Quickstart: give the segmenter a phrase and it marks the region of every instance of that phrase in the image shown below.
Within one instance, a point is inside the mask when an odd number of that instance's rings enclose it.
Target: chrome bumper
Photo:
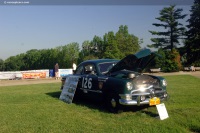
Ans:
[[[141,94],[137,95],[139,94],[133,95],[129,94],[132,96],[137,96],[137,98],[135,99],[131,99],[133,100],[129,99],[131,100],[123,99],[124,98],[119,99],[119,103],[122,105],[127,105],[127,106],[131,105],[135,105],[139,106],[142,105],[146,105],[144,104],[148,105],[150,100],[153,96],[152,97],[150,93],[144,93],[142,94]],[[160,98],[161,101],[167,100],[169,96],[167,94],[167,97],[160,97],[156,96],[159,98]],[[141,96],[146,96],[145,100],[142,101],[141,98]],[[124,95],[120,95],[120,97],[124,97]]]
[[[143,101],[140,101],[140,98],[137,98],[137,100],[131,100],[119,99],[119,103],[122,105],[138,105],[138,106],[142,105],[149,104],[149,100],[151,99],[148,98]]]

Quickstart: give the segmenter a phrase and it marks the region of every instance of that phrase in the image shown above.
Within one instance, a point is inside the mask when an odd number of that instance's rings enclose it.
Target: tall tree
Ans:
[[[7,71],[15,71],[22,70],[23,67],[24,69],[24,62],[23,57],[24,59],[24,54],[19,54],[21,55],[13,56],[10,57],[4,61],[4,68],[5,66],[4,70]]]
[[[120,59],[124,57],[129,54],[132,54],[136,52],[140,49],[139,41],[138,37],[134,36],[133,34],[129,34],[128,30],[128,26],[124,25],[126,26],[121,25],[119,28],[118,32],[114,33],[115,32],[111,31],[107,33],[103,36],[103,43],[104,41],[103,50],[104,48],[103,54],[103,58],[111,58]]]
[[[93,55],[99,58],[102,58],[103,56],[103,52],[105,51],[104,42],[103,44],[103,39],[100,37],[95,35],[92,41],[91,42],[91,46],[90,49],[92,54],[93,52]]]
[[[67,48],[68,58],[64,61],[69,64],[65,66],[68,68],[71,68],[74,61],[74,63],[77,63],[77,61],[79,57],[79,44],[77,42],[73,42],[69,44],[68,43]]]
[[[80,52],[79,53],[78,64],[85,60],[87,60],[87,58],[90,54],[90,46],[91,48],[90,44],[91,44],[89,40],[87,40],[82,43],[82,48]]]
[[[160,48],[169,49],[172,51],[173,49],[177,47],[177,45],[181,45],[179,43],[179,39],[182,39],[185,33],[185,29],[181,23],[179,21],[180,19],[184,19],[186,16],[186,14],[182,15],[181,12],[184,10],[180,8],[177,8],[176,10],[175,5],[171,5],[170,7],[166,7],[161,10],[160,13],[160,17],[156,18],[158,20],[162,22],[160,23],[153,23],[153,25],[157,27],[161,27],[164,28],[165,31],[149,31],[152,35],[156,35],[160,37],[156,38],[152,38],[151,41],[155,44],[148,45],[148,47]]]
[[[140,49],[140,43],[138,37],[134,36],[133,34],[129,34],[128,30],[128,26],[124,25],[126,26],[121,25],[117,33],[115,33],[112,31],[109,32],[104,34],[103,39],[101,37],[95,36],[94,37],[92,41],[85,41],[82,45],[82,49],[79,55],[79,61],[89,59],[107,58],[111,58],[120,59],[124,57],[129,54],[132,54],[136,52]]]
[[[187,58],[188,64],[192,64],[200,66],[200,0],[194,0],[194,3],[191,8],[191,14],[189,20],[188,19],[189,25],[187,26],[189,30],[188,29],[187,35],[188,39],[187,39],[185,47],[187,52]]]
[[[24,59],[25,69],[24,67],[25,70],[36,69],[35,67],[38,65],[36,63],[40,57],[39,56],[39,50],[35,49],[32,49],[26,52],[26,56],[24,56],[23,61]]]
[[[120,50],[121,54],[120,58],[122,58],[128,55],[128,54],[132,54],[136,52],[140,49],[139,42],[139,41],[138,37],[134,36],[133,34],[129,34],[128,27],[127,25],[123,26],[122,24],[119,28],[119,29],[115,36],[118,49]]]
[[[73,42],[66,45],[62,46],[60,46],[56,48],[58,52],[57,59],[57,63],[59,63],[60,68],[68,68],[72,67],[72,63],[74,62],[76,63],[78,59],[79,49],[79,44],[77,42]]]
[[[121,53],[119,49],[118,48],[116,41],[114,32],[111,31],[111,32],[106,33],[104,36],[104,41],[105,47],[104,58],[111,58],[120,59],[120,55]]]
[[[4,60],[2,59],[0,59],[0,71],[4,71]]]

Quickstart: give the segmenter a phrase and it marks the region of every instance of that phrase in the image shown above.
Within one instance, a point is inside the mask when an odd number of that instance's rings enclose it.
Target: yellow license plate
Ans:
[[[154,97],[149,100],[149,105],[151,106],[160,104],[160,98]]]

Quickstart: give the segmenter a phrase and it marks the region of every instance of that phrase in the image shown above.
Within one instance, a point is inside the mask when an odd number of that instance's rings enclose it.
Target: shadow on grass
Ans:
[[[92,109],[96,109],[104,112],[108,112],[105,110],[104,104],[103,106],[103,102],[93,100],[89,99],[86,99],[81,98],[77,99],[73,99],[73,103],[79,106],[85,106]],[[61,93],[61,91],[56,91],[58,92],[50,92],[45,94],[49,96],[51,97],[59,100],[60,95]]]
[[[85,106],[91,109],[99,110],[100,112],[104,112],[109,113],[109,112],[106,108],[105,103],[103,101],[97,100],[86,98],[81,97],[80,99],[80,97],[78,98],[73,99],[73,103],[79,106]],[[157,114],[155,114],[148,110],[148,109],[152,107],[149,107],[148,105],[145,105],[141,106],[131,106],[125,107],[124,105],[123,110],[123,112],[140,112],[144,114],[148,115],[152,117],[155,117],[159,115]],[[56,91],[58,92],[53,92],[47,93],[45,94],[51,97],[59,100],[59,99],[61,92],[62,91]]]
[[[101,101],[99,101],[88,99],[78,99],[77,101],[77,99],[73,101],[73,103],[79,106],[85,106],[91,109],[95,109],[101,112],[110,113],[106,107],[105,103]],[[139,113],[141,115],[147,115],[151,117],[158,117],[158,114],[153,112],[152,109],[154,107],[150,107],[147,105],[143,105],[141,106],[123,106],[123,112],[128,112]]]
[[[200,133],[200,127],[195,125],[191,126],[190,127],[190,131],[194,133]]]
[[[73,103],[79,106],[85,106],[91,109],[93,109],[97,110],[101,112],[108,112],[106,109],[106,108],[103,102],[102,101],[94,100],[87,98],[82,98],[76,99],[76,97],[73,101]]]
[[[158,115],[156,112],[155,114],[153,110],[152,112],[153,107],[151,107],[148,105],[143,105],[139,106],[135,105],[136,106],[128,106],[127,108],[127,106],[123,108],[124,112],[131,112],[129,111],[134,112],[135,112],[147,115],[153,117],[157,117]]]
[[[56,99],[59,99],[61,92],[62,91],[59,91],[55,92],[50,92],[45,94]]]
[[[145,110],[143,110],[140,112],[150,116],[155,118],[159,117],[158,113],[154,113],[151,111]],[[149,108],[150,108],[150,107],[149,106]]]

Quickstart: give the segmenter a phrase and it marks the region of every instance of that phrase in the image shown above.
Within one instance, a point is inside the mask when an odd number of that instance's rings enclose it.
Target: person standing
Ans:
[[[73,71],[73,75],[75,71],[77,66],[76,65],[74,62],[72,66]]]
[[[58,73],[59,67],[58,63],[56,63],[55,68],[55,78],[56,80],[59,79]]]

